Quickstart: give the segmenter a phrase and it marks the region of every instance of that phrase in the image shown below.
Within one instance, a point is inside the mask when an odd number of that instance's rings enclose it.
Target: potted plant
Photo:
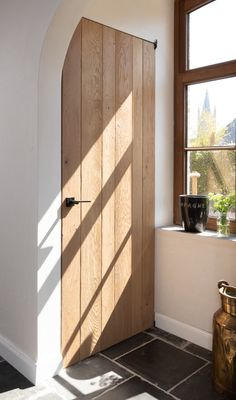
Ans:
[[[217,228],[218,236],[222,236],[225,237],[229,236],[230,232],[230,223],[229,216],[228,214],[231,209],[236,207],[236,198],[235,193],[227,195],[226,195],[219,193],[215,194],[213,193],[209,193],[209,200],[212,201],[214,212],[218,212],[217,219]]]

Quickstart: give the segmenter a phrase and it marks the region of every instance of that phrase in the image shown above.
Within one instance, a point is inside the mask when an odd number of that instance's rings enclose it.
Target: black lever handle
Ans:
[[[77,204],[82,203],[88,203],[92,201],[87,200],[75,200],[75,198],[73,197],[69,197],[71,198],[66,198],[66,207],[71,207]]]

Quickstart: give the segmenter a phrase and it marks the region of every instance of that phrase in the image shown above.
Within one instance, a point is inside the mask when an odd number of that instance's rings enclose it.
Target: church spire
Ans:
[[[211,110],[210,109],[210,104],[208,90],[206,89],[205,97],[203,105],[202,111],[207,112],[209,112],[209,114]]]

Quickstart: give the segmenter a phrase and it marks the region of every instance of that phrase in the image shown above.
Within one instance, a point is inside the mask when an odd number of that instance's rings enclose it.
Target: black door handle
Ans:
[[[73,197],[69,197],[71,198],[66,198],[66,207],[71,207],[77,204],[82,203],[89,203],[92,201],[86,200],[75,200],[75,198]]]

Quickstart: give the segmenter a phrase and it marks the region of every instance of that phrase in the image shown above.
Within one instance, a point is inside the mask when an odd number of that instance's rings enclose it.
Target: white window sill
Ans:
[[[194,236],[199,237],[204,237],[211,238],[219,240],[227,241],[236,242],[236,235],[231,233],[229,237],[218,237],[216,231],[207,230],[202,233],[198,233],[186,232],[181,226],[177,225],[171,225],[173,226],[169,226],[157,227],[157,229],[166,231],[171,232],[181,233],[181,234]]]

